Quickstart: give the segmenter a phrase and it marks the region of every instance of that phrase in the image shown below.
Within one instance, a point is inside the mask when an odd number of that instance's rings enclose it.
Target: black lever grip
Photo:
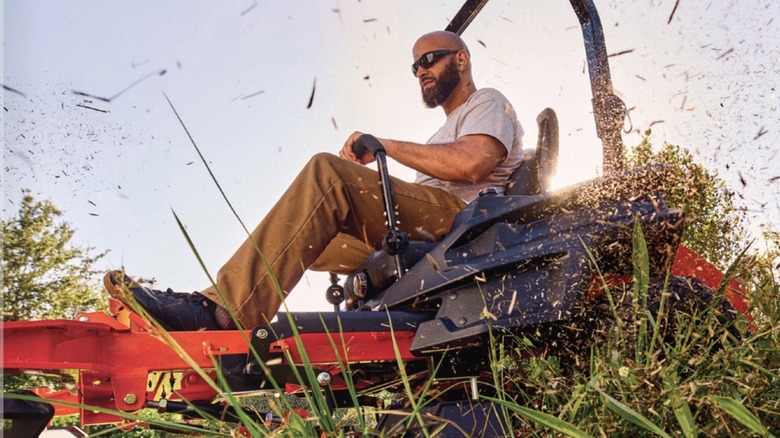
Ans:
[[[370,134],[362,134],[352,146],[353,151],[358,158],[362,158],[366,151],[370,151],[375,158],[378,152],[385,152],[385,150],[381,143],[377,139],[377,138]]]

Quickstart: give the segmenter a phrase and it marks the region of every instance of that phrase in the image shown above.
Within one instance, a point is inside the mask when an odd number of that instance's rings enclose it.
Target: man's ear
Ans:
[[[461,67],[467,64],[468,60],[468,58],[462,53],[464,52],[459,52],[457,55],[457,65]]]

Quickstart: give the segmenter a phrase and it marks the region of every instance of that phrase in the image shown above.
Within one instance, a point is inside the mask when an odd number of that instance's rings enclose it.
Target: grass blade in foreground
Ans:
[[[624,419],[632,423],[649,432],[665,438],[672,438],[660,428],[645,417],[629,407],[602,391],[593,387],[600,395],[605,406],[617,414]]]
[[[715,396],[711,398],[726,412],[742,424],[764,437],[774,437],[761,423],[757,417],[738,401],[732,398]]]
[[[684,398],[680,394],[677,388],[678,380],[676,373],[672,370],[665,369],[661,369],[661,375],[665,388],[668,392],[669,399],[672,409],[685,437],[692,438],[698,436],[696,430],[696,425],[690,407]]]
[[[520,415],[524,418],[535,423],[557,431],[571,437],[580,438],[589,438],[592,436],[580,430],[572,424],[552,415],[532,409],[522,407],[515,403],[495,398],[481,396],[480,398],[500,405],[503,407]]]
[[[648,332],[647,326],[649,321],[646,316],[650,270],[649,265],[649,255],[647,246],[643,231],[639,219],[638,214],[634,221],[634,228],[632,238],[633,287],[632,301],[634,317],[639,320],[636,327],[636,337],[635,360],[639,363],[645,363],[645,358],[648,352],[647,338]]]

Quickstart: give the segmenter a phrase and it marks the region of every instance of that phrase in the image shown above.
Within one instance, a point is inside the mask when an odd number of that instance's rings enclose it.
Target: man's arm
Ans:
[[[505,158],[507,151],[498,139],[488,135],[477,134],[460,137],[456,142],[440,144],[421,144],[388,139],[378,139],[384,147],[388,156],[405,165],[424,174],[446,181],[455,182],[468,182],[475,183],[487,178],[496,166]],[[352,151],[352,146],[362,133],[357,131],[348,138],[340,152],[342,158],[362,164],[371,163],[374,159],[369,153],[358,159]]]

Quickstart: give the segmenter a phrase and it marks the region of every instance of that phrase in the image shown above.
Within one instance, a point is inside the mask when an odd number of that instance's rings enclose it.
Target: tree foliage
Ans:
[[[665,202],[670,206],[682,209],[686,216],[686,226],[682,238],[685,245],[722,269],[726,268],[747,245],[743,223],[743,217],[735,207],[734,200],[735,195],[718,176],[717,172],[706,169],[703,165],[696,163],[691,153],[682,147],[666,143],[655,152],[649,139],[649,129],[638,146],[631,148],[628,157],[629,167],[638,167],[658,164],[669,165],[672,176],[663,189]]]
[[[81,312],[105,308],[106,300],[100,288],[95,286],[95,276],[98,272],[92,266],[106,254],[91,255],[93,248],[75,245],[72,241],[75,231],[67,222],[61,221],[62,212],[49,201],[37,201],[25,191],[17,217],[2,221],[2,269],[3,319],[7,321],[62,318],[71,319]]]

